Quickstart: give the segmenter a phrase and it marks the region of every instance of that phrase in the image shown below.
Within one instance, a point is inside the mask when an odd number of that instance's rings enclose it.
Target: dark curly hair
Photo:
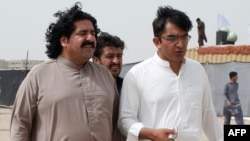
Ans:
[[[104,47],[108,46],[112,46],[117,48],[121,48],[122,52],[124,50],[125,46],[125,44],[123,40],[122,40],[117,36],[112,35],[106,32],[102,32],[98,35],[97,39],[97,43],[95,51],[93,56],[98,57],[96,58],[100,58],[101,55]]]
[[[157,37],[158,37],[164,32],[165,24],[168,22],[172,23],[176,25],[183,30],[187,32],[191,30],[193,26],[191,21],[187,15],[184,12],[174,9],[170,6],[162,6],[158,8],[156,17],[153,21],[152,26],[153,24],[153,28],[154,36]]]
[[[62,47],[60,43],[60,39],[63,35],[64,36],[68,38],[70,37],[72,33],[75,29],[74,23],[81,20],[85,20],[86,19],[91,21],[94,27],[96,39],[99,32],[99,28],[97,26],[97,22],[95,18],[91,15],[85,12],[81,11],[82,7],[80,2],[76,2],[74,6],[73,7],[62,12],[63,11],[59,11],[54,14],[55,15],[53,16],[58,18],[56,22],[57,23],[54,23],[50,24],[45,34],[46,36],[46,43],[47,41],[46,47],[47,49],[45,53],[46,53],[48,57],[52,59],[56,59],[61,53],[62,51]]]

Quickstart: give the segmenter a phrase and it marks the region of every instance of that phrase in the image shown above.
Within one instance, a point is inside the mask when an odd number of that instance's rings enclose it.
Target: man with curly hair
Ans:
[[[48,28],[46,33],[47,49],[46,54],[51,60],[33,67],[28,74],[18,89],[11,119],[10,134],[12,141],[111,141],[117,121],[118,111],[118,92],[116,88],[116,84],[110,72],[101,65],[89,61],[93,54],[96,46],[96,39],[99,31],[96,19],[91,15],[81,10],[81,6],[78,1],[73,7],[64,11],[58,11],[54,16],[58,18],[56,22],[51,24]]]

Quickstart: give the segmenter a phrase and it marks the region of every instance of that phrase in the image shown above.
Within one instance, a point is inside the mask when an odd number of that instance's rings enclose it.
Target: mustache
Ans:
[[[88,46],[89,46],[90,44],[91,48],[95,48],[95,43],[90,41],[84,41],[81,46],[81,48],[85,48],[83,47]]]
[[[116,66],[120,67],[121,65],[118,63],[113,63],[109,66],[111,67]]]

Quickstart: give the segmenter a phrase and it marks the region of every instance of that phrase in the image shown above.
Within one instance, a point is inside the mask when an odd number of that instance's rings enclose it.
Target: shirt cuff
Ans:
[[[145,126],[141,123],[137,123],[133,124],[130,128],[128,132],[127,139],[127,141],[138,141],[139,140],[139,136],[140,130]]]

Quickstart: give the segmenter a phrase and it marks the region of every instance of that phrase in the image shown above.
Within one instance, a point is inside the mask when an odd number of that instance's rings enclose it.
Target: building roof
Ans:
[[[223,63],[235,61],[240,62],[250,62],[250,45],[218,45],[214,46],[203,46],[198,48],[194,48],[188,49],[186,53],[186,57],[196,60],[201,63]]]

